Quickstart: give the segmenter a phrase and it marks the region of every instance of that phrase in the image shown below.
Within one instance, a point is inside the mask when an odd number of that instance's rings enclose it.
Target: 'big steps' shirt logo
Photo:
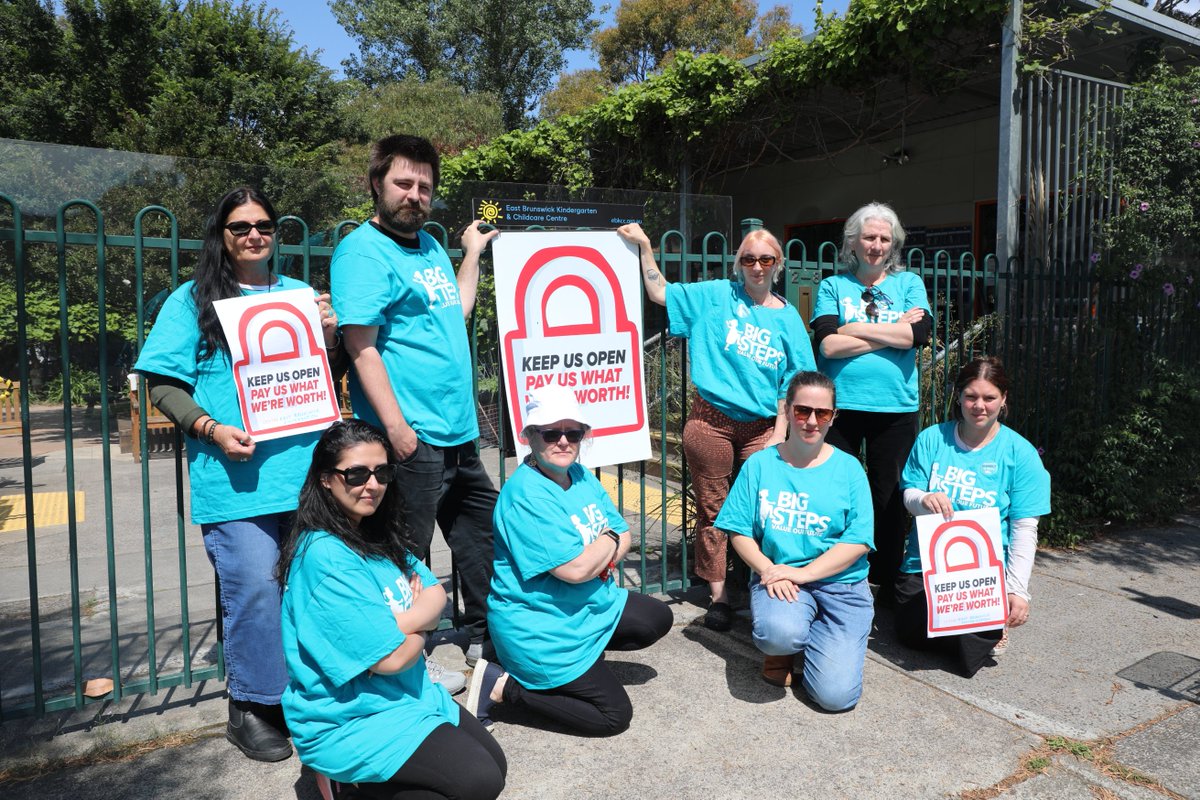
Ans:
[[[978,509],[996,506],[997,493],[995,490],[987,490],[977,485],[976,471],[964,469],[953,465],[946,465],[943,472],[940,462],[934,462],[929,481],[929,492],[940,491],[946,494],[953,503],[962,509]]]
[[[761,526],[765,529],[769,527],[778,532],[809,536],[822,536],[829,527],[830,517],[809,510],[809,494],[801,492],[780,491],[773,503],[769,498],[769,490],[759,490],[759,514]]]
[[[727,330],[724,350],[729,351],[732,347],[738,355],[748,358],[760,366],[775,367],[783,360],[785,353],[772,345],[772,335],[770,330],[747,322],[742,327],[737,319],[730,318],[725,323]]]
[[[430,308],[441,308],[460,305],[460,302],[457,289],[439,265],[421,270],[415,270],[413,274],[413,280],[427,291]]]
[[[583,519],[578,515],[574,514],[570,516],[571,521],[580,535],[582,541],[585,546],[595,540],[600,533],[610,526],[607,516],[596,503],[592,503],[583,508]]]

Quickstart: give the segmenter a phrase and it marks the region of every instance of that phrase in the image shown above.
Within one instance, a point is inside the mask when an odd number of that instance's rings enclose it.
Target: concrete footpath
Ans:
[[[750,642],[745,617],[726,635],[703,629],[695,593],[671,597],[677,625],[663,641],[643,652],[610,654],[610,661],[629,691],[636,712],[631,729],[619,737],[596,740],[561,733],[513,710],[500,709],[495,734],[509,758],[507,798],[746,798],[785,794],[790,797],[868,798],[1200,798],[1200,517],[1188,516],[1165,528],[1120,530],[1076,551],[1042,551],[1035,568],[1032,622],[1014,632],[1007,653],[971,680],[961,678],[941,659],[896,645],[887,611],[878,616],[866,664],[864,697],[858,708],[846,714],[821,714],[799,692],[771,687],[759,678],[760,657]],[[185,798],[317,798],[314,779],[295,757],[276,764],[252,763],[222,739],[227,705],[220,684],[211,683],[42,719],[16,721],[1,727],[0,796],[12,800],[31,798],[154,799]],[[447,665],[462,664],[459,650],[445,643],[436,654]]]

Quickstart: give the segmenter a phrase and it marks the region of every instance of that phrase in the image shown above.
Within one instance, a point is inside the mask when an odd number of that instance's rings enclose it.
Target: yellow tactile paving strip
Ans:
[[[33,497],[33,506],[35,522],[38,527],[54,525],[64,525],[68,523],[68,493],[64,491],[57,492],[34,492]],[[26,527],[26,506],[24,494],[0,496],[0,532],[24,531]],[[85,495],[83,491],[75,491],[76,522],[83,522],[85,517]]]
[[[599,479],[615,505],[627,516],[636,515],[642,511],[640,485],[630,480],[618,481],[617,476],[602,472]],[[680,495],[676,492],[667,491],[666,500],[667,511],[665,521],[669,525],[680,526],[682,522],[682,508]],[[661,489],[646,487],[646,513],[648,517],[663,520],[661,513],[662,495]],[[618,484],[624,484],[623,506],[618,501]]]

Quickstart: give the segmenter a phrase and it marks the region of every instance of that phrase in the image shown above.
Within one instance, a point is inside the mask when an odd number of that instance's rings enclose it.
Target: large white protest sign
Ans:
[[[260,441],[324,429],[341,417],[313,294],[311,289],[294,289],[215,301],[214,305],[230,348],[233,374],[242,414],[242,427],[253,438]]]
[[[524,406],[531,391],[554,382],[572,390],[592,425],[593,441],[581,451],[581,461],[590,468],[650,458],[642,357],[642,294],[637,250],[613,232],[505,232],[492,244],[502,360],[507,402],[520,456],[530,451],[518,434],[524,426]]]
[[[952,520],[945,521],[939,513],[916,516],[918,538],[927,604],[927,630],[930,637],[992,630],[1003,627],[1008,617],[1008,606],[1001,539],[1001,524],[998,510],[994,507],[970,511],[956,511]]]

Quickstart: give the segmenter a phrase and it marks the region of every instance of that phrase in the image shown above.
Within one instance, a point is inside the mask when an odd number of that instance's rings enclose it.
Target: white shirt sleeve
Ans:
[[[1018,596],[1027,601],[1031,599],[1028,587],[1036,552],[1038,517],[1027,517],[1010,521],[1010,542],[1007,556],[1006,575],[1007,591]]]
[[[919,488],[913,487],[904,490],[903,497],[903,502],[906,509],[912,516],[919,516],[932,513],[930,510],[922,505],[923,498],[929,493]]]

